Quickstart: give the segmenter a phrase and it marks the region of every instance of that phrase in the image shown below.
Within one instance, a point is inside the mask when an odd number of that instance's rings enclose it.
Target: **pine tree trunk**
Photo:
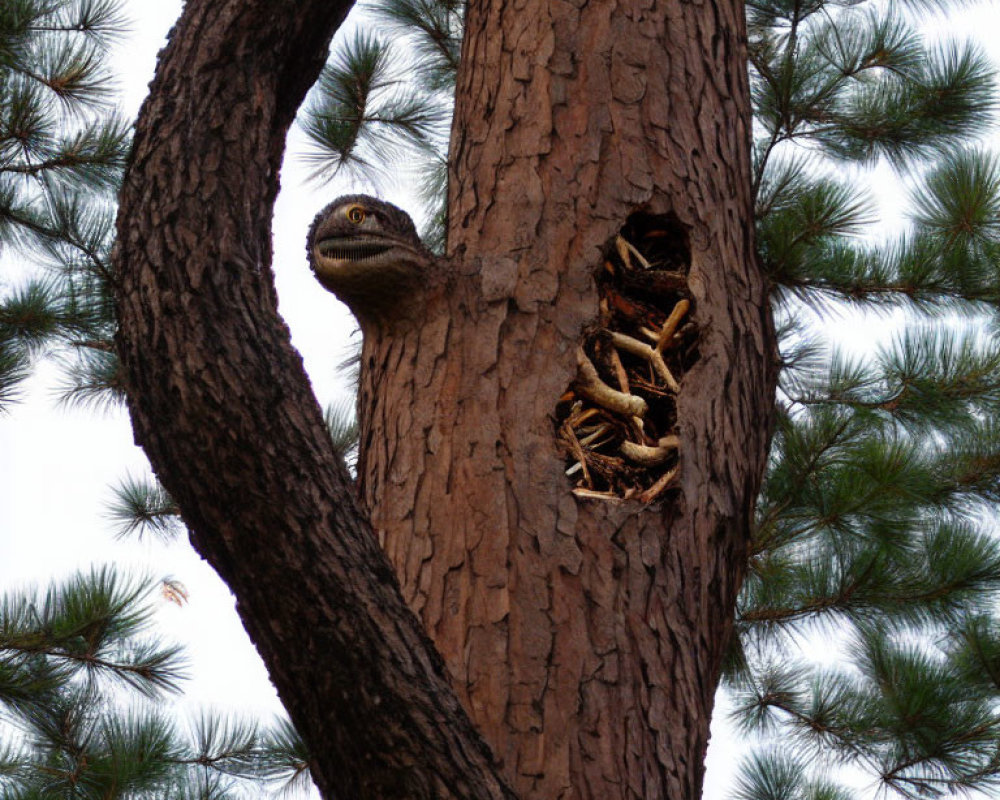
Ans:
[[[741,4],[485,2],[470,3],[451,158],[449,252],[443,289],[431,289],[390,329],[366,329],[360,492],[410,603],[435,641],[470,717],[504,763],[498,771],[443,678],[444,669],[403,599],[332,451],[306,378],[275,308],[268,229],[285,132],[347,6],[328,0],[189,0],[140,119],[119,217],[119,341],[136,435],[191,528],[193,543],[226,580],[288,711],[311,748],[315,778],[326,797],[505,797],[504,773],[522,797],[697,798],[716,680],[742,572],[750,509],[762,474],[773,391],[773,348],[764,282],[754,258],[748,160],[749,113]],[[578,346],[593,330],[600,305],[595,275],[621,226],[637,210],[676,229],[697,331],[698,361],[684,374],[676,401],[681,466],[676,483],[652,502],[588,500],[575,496],[556,437],[556,406],[576,376]]]
[[[698,798],[713,700],[743,567],[750,512],[764,465],[774,387],[773,342],[764,282],[754,253],[749,173],[749,111],[742,3],[615,2],[581,4],[493,0],[470,4],[452,133],[448,292],[426,298],[423,322],[407,330],[366,330],[362,403],[361,494],[411,603],[442,653],[467,708],[524,798]],[[556,439],[556,403],[575,379],[577,349],[599,316],[595,277],[617,232],[636,210],[678,224],[684,236],[700,358],[683,379],[677,403],[681,446],[678,484],[652,504],[576,498]]]

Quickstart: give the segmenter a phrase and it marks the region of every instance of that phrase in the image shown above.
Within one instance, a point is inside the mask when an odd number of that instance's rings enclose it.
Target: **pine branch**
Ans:
[[[342,401],[338,403],[332,403],[327,406],[324,413],[324,421],[329,431],[336,453],[349,469],[353,472],[356,459],[359,436],[359,429],[353,408],[354,404],[350,401]]]
[[[148,626],[151,609],[142,603],[155,586],[151,581],[126,582],[109,568],[85,575],[78,574],[61,585],[51,587],[43,597],[32,591],[6,595],[0,602],[0,651],[10,664],[18,664],[30,673],[39,668],[49,684],[63,683],[81,669],[95,677],[99,675],[121,681],[142,692],[154,695],[164,691],[174,691],[182,674],[178,647],[165,647],[153,640],[141,641],[135,637]],[[0,696],[0,700],[15,704],[25,702],[28,692],[21,690],[10,696]]]
[[[163,487],[156,481],[145,481],[128,476],[115,489],[116,500],[109,508],[109,517],[119,524],[117,535],[121,539],[135,534],[139,539],[147,533],[168,541],[176,539],[183,530],[179,509]]]
[[[453,0],[380,0],[366,4],[365,9],[371,13],[378,22],[388,26],[389,30],[410,44],[423,75],[428,79],[427,86],[430,91],[448,90],[453,89],[459,63],[462,33],[464,4]]]

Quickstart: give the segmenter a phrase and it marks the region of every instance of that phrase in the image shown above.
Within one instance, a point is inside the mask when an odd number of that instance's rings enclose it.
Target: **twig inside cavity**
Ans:
[[[649,408],[644,398],[618,391],[607,385],[600,377],[594,365],[581,347],[577,351],[578,372],[575,387],[579,394],[606,409],[615,413],[630,416],[643,417]]]

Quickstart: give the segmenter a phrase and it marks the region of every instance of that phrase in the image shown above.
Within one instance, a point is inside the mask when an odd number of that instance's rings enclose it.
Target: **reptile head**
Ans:
[[[307,247],[311,268],[321,284],[348,305],[359,318],[393,315],[399,311],[399,304],[405,302],[426,280],[426,273],[434,258],[422,244],[410,216],[392,204],[365,195],[352,195],[336,199],[318,214],[309,232]]]

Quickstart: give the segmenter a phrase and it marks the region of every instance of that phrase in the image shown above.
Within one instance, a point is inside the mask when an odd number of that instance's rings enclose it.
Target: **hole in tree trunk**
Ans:
[[[600,300],[598,320],[583,333],[577,353],[578,374],[556,405],[556,427],[559,446],[566,455],[566,473],[579,497],[616,501],[631,499],[648,504],[667,497],[676,483],[681,443],[678,436],[677,401],[684,375],[698,359],[698,330],[687,278],[690,265],[690,248],[686,229],[674,216],[635,212],[607,246],[596,274]]]

